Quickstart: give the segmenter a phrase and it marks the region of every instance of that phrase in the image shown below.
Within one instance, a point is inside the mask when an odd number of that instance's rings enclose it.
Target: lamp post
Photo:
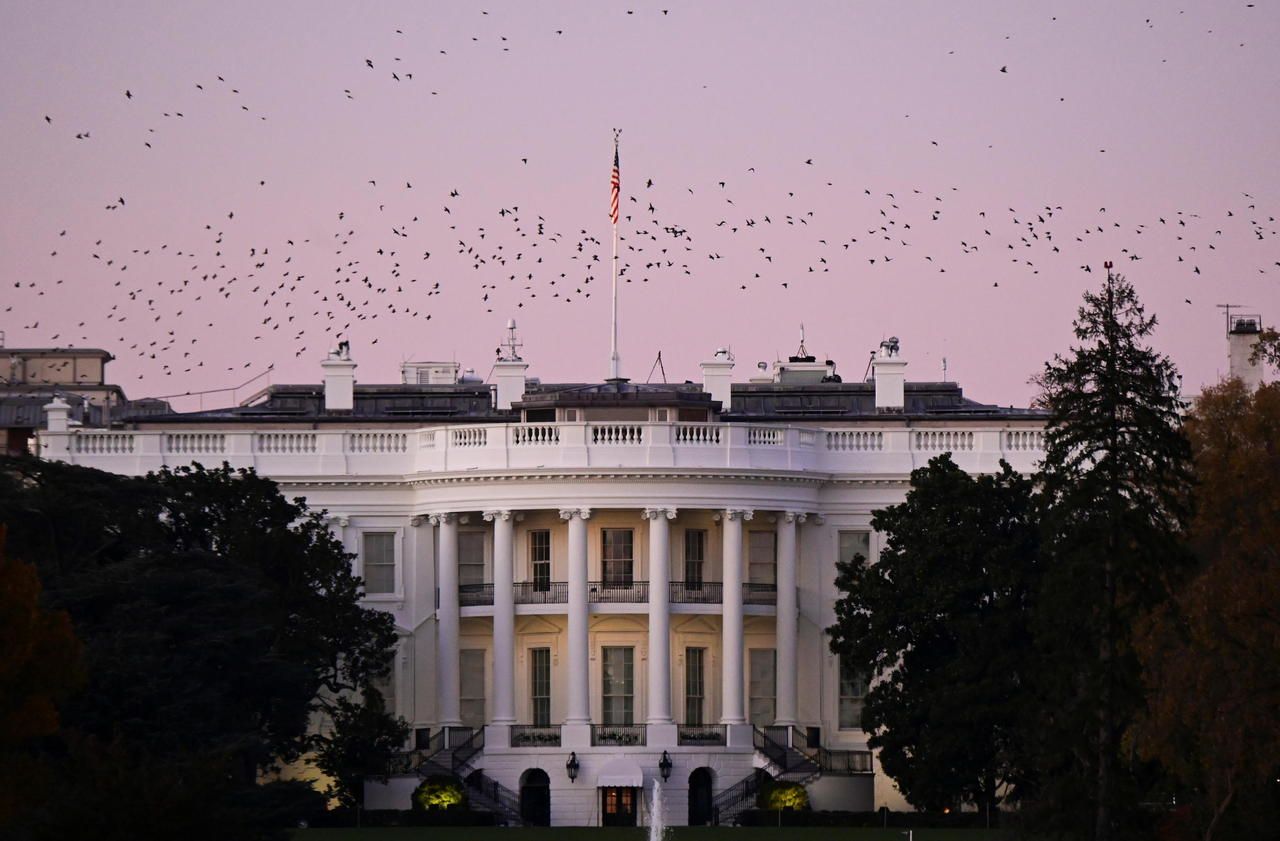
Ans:
[[[668,752],[664,750],[658,764],[659,771],[663,782],[668,781],[673,767],[673,762]]]
[[[572,752],[565,765],[566,771],[571,783],[575,782],[579,771],[580,765],[576,757],[576,752]]]

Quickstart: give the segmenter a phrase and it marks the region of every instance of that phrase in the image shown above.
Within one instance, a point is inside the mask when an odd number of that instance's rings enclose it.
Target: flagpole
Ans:
[[[618,242],[617,223],[618,209],[611,212],[613,241],[612,246],[612,301],[611,336],[610,378],[616,380],[620,378],[620,364],[618,350],[618,258],[617,254]],[[615,129],[614,133],[615,145],[615,178],[617,178],[618,144],[620,130]],[[620,205],[620,194],[616,200]]]

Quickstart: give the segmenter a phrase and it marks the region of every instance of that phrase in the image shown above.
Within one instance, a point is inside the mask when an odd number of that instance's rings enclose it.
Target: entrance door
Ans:
[[[689,776],[688,825],[693,826],[702,826],[710,824],[712,819],[712,774],[709,768],[701,767],[694,770]]]
[[[602,787],[601,791],[602,803],[602,822],[604,826],[620,826],[633,827],[637,825],[637,790],[632,787]]]
[[[550,826],[550,805],[549,778],[545,771],[538,769],[530,769],[522,776],[519,795],[521,816],[525,823],[532,826]]]

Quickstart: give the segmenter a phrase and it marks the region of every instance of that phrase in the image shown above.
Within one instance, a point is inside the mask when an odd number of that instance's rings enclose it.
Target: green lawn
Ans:
[[[618,841],[642,841],[648,829],[610,829],[587,827],[569,827],[514,829],[484,827],[452,828],[415,828],[337,829],[316,829],[300,830],[294,834],[294,841],[425,841],[551,841],[596,841],[603,833]],[[669,841],[904,841],[907,830],[852,828],[702,828],[675,827],[669,830]],[[998,830],[915,829],[912,841],[1002,841],[1007,836]]]

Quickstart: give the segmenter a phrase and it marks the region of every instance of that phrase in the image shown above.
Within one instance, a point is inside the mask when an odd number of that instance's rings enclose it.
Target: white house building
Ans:
[[[902,803],[873,760],[858,722],[867,676],[831,655],[825,630],[834,620],[836,561],[879,553],[871,512],[904,499],[910,472],[944,451],[970,472],[995,471],[1001,458],[1028,472],[1042,454],[1044,416],[1032,411],[976,403],[952,382],[910,382],[895,339],[882,345],[866,382],[842,382],[833,365],[801,353],[735,382],[733,358],[722,350],[701,365],[703,382],[546,384],[530,378],[513,338],[485,384],[451,363],[408,363],[398,385],[357,384],[357,367],[344,345],[324,359],[321,385],[274,385],[235,408],[190,413],[118,411],[109,429],[75,425],[61,400],[50,402],[39,445],[41,455],[124,474],[196,462],[251,467],[328,514],[365,582],[367,604],[393,614],[401,636],[389,693],[396,712],[414,725],[414,741],[390,782],[367,788],[367,808],[407,808],[421,773],[452,772],[468,780],[472,801],[516,822],[580,825],[646,823],[653,781],[662,781],[667,824],[727,822],[752,803],[763,773],[807,784],[814,808],[864,810]]]

